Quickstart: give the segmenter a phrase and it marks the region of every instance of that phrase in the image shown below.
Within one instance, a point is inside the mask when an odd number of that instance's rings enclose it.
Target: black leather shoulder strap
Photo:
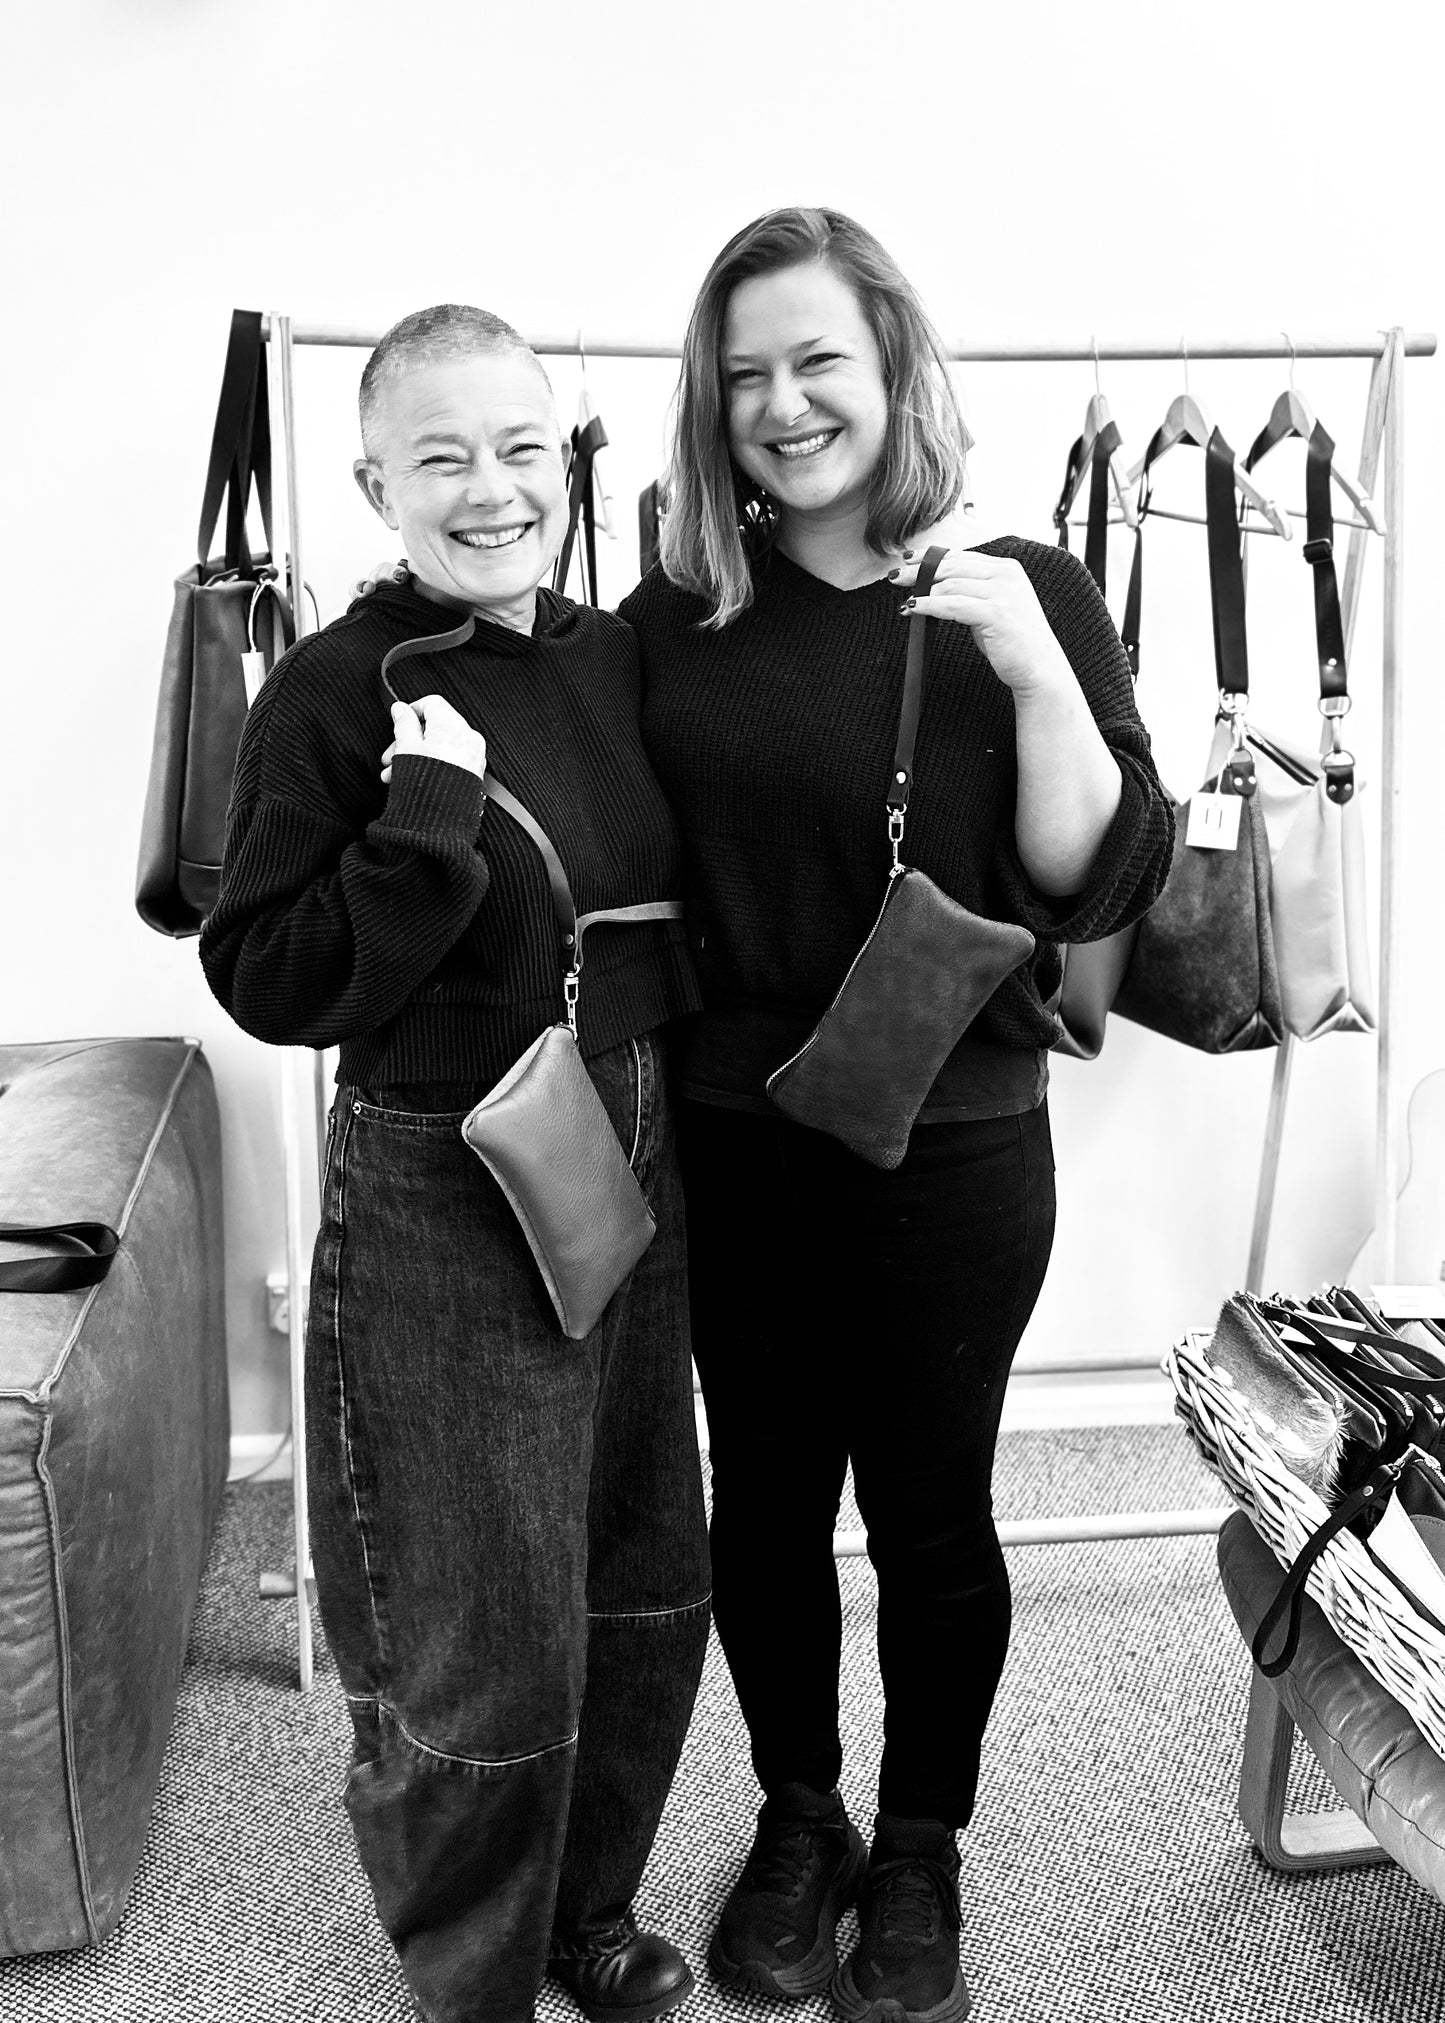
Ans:
[[[224,561],[226,569],[250,573],[252,562],[244,523],[254,481],[269,550],[274,545],[271,527],[271,486],[269,398],[260,312],[233,310],[197,537],[198,560],[204,575],[223,500],[228,504]]]
[[[889,811],[901,812],[907,808],[911,789],[915,747],[922,704],[930,626],[936,622],[920,612],[910,618],[898,738],[887,800]],[[919,597],[928,595],[947,550],[944,546],[929,547],[921,561],[912,594]]]

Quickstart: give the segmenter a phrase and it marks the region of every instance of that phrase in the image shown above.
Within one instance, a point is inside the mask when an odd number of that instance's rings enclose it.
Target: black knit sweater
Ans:
[[[242,1027],[267,1042],[341,1047],[340,1079],[379,1088],[416,1084],[489,1087],[544,1028],[562,1016],[562,950],[541,856],[517,822],[484,802],[480,780],[461,767],[430,757],[398,756],[389,789],[379,779],[382,752],[394,736],[379,664],[399,640],[449,631],[458,617],[406,585],[385,585],[289,652],[271,673],[247,720],[238,758],[219,899],[201,934],[201,960],[213,992]],[[392,681],[405,699],[439,692],[487,739],[487,768],[529,808],[558,849],[580,913],[682,894],[678,832],[640,744],[638,659],[633,633],[614,617],[542,591],[532,636],[480,619],[469,643],[397,662]],[[583,1053],[590,1056],[695,1007],[698,1001],[682,926],[672,923],[594,927],[587,941],[578,1026]]]
[[[797,1048],[827,1006],[879,912],[889,860],[884,803],[897,734],[907,638],[896,587],[884,581],[842,592],[773,551],[755,566],[755,603],[721,632],[699,629],[707,607],[653,569],[619,611],[638,631],[644,664],[643,738],[683,829],[689,876],[688,921],[706,1009],[690,1028],[681,1067],[683,1092],[700,1099],[765,1111],[765,1077]],[[1014,832],[1017,781],[1014,701],[962,624],[934,625],[903,856],[970,910],[1030,927],[1040,942],[1035,958],[1008,977],[973,1023],[937,1081],[922,1115],[935,1121],[1022,1112],[1041,1100],[1057,1024],[1044,1005],[1060,978],[1058,943],[1097,939],[1140,915],[1158,894],[1169,866],[1174,822],[1134,701],[1126,657],[1102,600],[1081,563],[1063,550],[1008,536],[981,549],[1022,563],[1124,778],[1120,805],[1081,892],[1061,902],[1039,894],[1019,861]]]

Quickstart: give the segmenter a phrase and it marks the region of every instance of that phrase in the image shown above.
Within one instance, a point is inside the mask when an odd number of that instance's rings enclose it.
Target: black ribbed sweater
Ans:
[[[690,1026],[680,1071],[685,1094],[749,1109],[766,1109],[765,1076],[800,1045],[836,991],[879,911],[889,859],[884,803],[897,734],[907,635],[897,588],[883,580],[846,592],[825,584],[774,550],[755,565],[755,602],[723,631],[699,629],[707,607],[654,569],[619,608],[640,636],[644,681],[643,738],[682,827],[688,864],[688,921],[706,1009]],[[1038,893],[1015,849],[1016,755],[1013,699],[962,624],[937,623],[932,638],[903,856],[974,912],[1027,925],[1039,940],[1037,955],[1002,983],[946,1065],[922,1114],[935,1120],[1020,1112],[1040,1100],[1057,1025],[1044,1003],[1060,979],[1057,943],[1095,940],[1142,914],[1161,888],[1171,857],[1173,820],[1134,701],[1127,661],[1102,599],[1078,559],[1059,549],[1010,536],[984,545],[983,553],[1016,557],[1027,572],[1124,779],[1120,805],[1081,892],[1060,902]]]
[[[269,1043],[341,1047],[340,1079],[370,1087],[492,1084],[562,1008],[560,936],[539,851],[509,815],[485,804],[479,778],[437,758],[398,756],[388,789],[378,775],[393,729],[379,670],[385,652],[403,639],[449,631],[458,617],[407,585],[384,585],[279,661],[249,714],[238,756],[219,899],[201,934],[201,961],[213,992],[242,1027]],[[487,739],[487,766],[531,811],[558,849],[580,912],[682,895],[678,830],[645,756],[639,733],[640,682],[634,634],[614,617],[541,591],[532,636],[480,619],[469,643],[397,662],[392,681],[405,699],[439,692]],[[680,923],[595,927],[587,941],[580,1007],[580,1045],[589,1056],[696,1007],[696,988]]]

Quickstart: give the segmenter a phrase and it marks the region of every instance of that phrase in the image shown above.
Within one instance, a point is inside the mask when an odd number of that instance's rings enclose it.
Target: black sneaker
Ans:
[[[856,1895],[867,1861],[866,1850],[836,1791],[825,1796],[800,1783],[782,1785],[762,1806],[752,1850],[725,1904],[709,1953],[709,1963],[718,1978],[740,1990],[788,1998],[818,1993],[830,1984],[837,1966],[835,1928],[843,1911]]]
[[[959,2023],[969,2013],[970,1999],[959,1965],[959,1856],[952,1831],[937,1820],[906,1820],[880,1814],[859,1904],[860,1941],[848,1962],[838,1972],[830,1988],[834,2004],[851,2023]]]

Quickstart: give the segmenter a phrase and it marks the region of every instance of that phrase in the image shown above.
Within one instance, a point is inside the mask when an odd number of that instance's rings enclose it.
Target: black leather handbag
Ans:
[[[226,817],[237,750],[249,702],[247,667],[253,689],[294,637],[293,618],[272,558],[269,405],[260,312],[234,311],[198,531],[197,562],[176,580],[174,604],[163,660],[150,771],[139,850],[135,905],[143,920],[158,931],[176,937],[197,934],[218,893]],[[254,482],[268,549],[253,557],[248,545],[245,521]],[[209,554],[224,498],[227,506],[225,548],[218,558]]]
[[[1277,1045],[1283,1036],[1281,994],[1271,921],[1269,852],[1245,714],[1249,682],[1245,627],[1245,599],[1232,450],[1216,427],[1205,451],[1205,490],[1219,726],[1203,791],[1240,797],[1237,840],[1232,848],[1200,848],[1188,842],[1189,804],[1178,808],[1173,860],[1164,891],[1139,924],[1134,949],[1114,1002],[1115,1011],[1170,1038],[1209,1053],[1232,1053]],[[1142,570],[1142,527],[1148,509],[1147,470],[1160,436],[1149,445],[1129,598],[1134,624],[1126,614],[1124,633],[1136,639]]]
[[[898,741],[886,803],[893,860],[880,913],[828,1010],[800,1050],[768,1077],[768,1096],[791,1120],[829,1133],[871,1164],[891,1171],[906,1155],[913,1122],[948,1055],[1002,981],[1035,953],[1035,937],[1023,926],[979,917],[944,893],[923,871],[903,863],[900,854],[913,777],[914,748],[922,705],[930,619],[920,614],[911,618]],[[929,548],[919,568],[915,594],[926,597],[946,549]]]

